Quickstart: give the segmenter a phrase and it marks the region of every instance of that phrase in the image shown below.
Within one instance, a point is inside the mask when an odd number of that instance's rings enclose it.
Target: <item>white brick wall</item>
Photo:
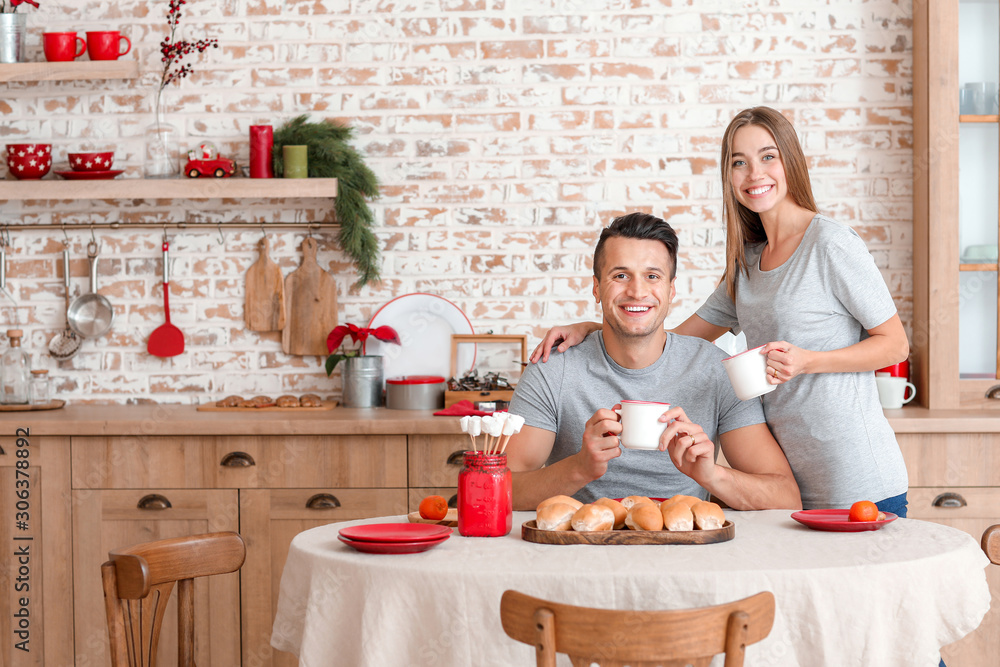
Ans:
[[[908,327],[911,317],[911,41],[909,4],[888,0],[861,2],[617,2],[609,0],[354,0],[189,0],[182,23],[186,38],[219,37],[221,48],[190,59],[196,74],[168,90],[172,122],[182,129],[184,148],[208,139],[245,165],[248,126],[264,121],[277,125],[300,113],[346,121],[359,130],[357,144],[384,183],[382,199],[375,203],[384,283],[353,292],[353,270],[330,235],[320,239],[320,263],[336,275],[342,322],[364,324],[385,301],[421,290],[446,296],[465,310],[478,332],[529,333],[531,346],[550,324],[596,316],[588,277],[593,243],[600,227],[625,210],[646,210],[669,218],[682,241],[674,324],[698,307],[722,272],[723,246],[717,152],[722,131],[735,111],[758,104],[774,105],[795,122],[810,161],[819,209],[859,229],[880,265]],[[233,393],[339,393],[339,378],[326,379],[319,357],[289,358],[281,353],[279,335],[247,332],[242,323],[243,274],[256,257],[257,231],[228,231],[221,247],[213,223],[244,220],[330,220],[330,209],[307,201],[0,203],[0,221],[11,226],[8,286],[23,307],[18,312],[35,365],[51,369],[58,395],[74,402],[202,402]],[[151,122],[150,103],[159,75],[158,41],[166,34],[165,3],[148,0],[43,0],[41,10],[29,10],[29,59],[40,60],[43,29],[120,29],[131,38],[143,73],[139,80],[0,84],[0,139],[52,141],[58,161],[69,150],[114,146],[119,167],[141,174],[142,129]],[[48,340],[63,327],[60,233],[18,232],[19,222],[178,221],[213,222],[204,233],[184,232],[172,236],[172,320],[187,334],[186,354],[166,361],[147,356],[144,341],[162,321],[158,232],[97,231],[103,249],[102,290],[119,311],[116,328],[61,366],[45,353]],[[297,265],[302,233],[272,234],[272,255],[287,275]],[[85,232],[72,234],[74,288],[86,289]],[[9,329],[15,314],[7,302],[0,307],[0,326]]]

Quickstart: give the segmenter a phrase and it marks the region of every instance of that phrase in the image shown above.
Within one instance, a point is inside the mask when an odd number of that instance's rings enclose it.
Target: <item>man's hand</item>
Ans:
[[[575,455],[577,467],[584,478],[591,480],[597,479],[604,475],[608,466],[608,461],[621,455],[619,436],[622,430],[622,426],[614,409],[601,409],[597,411],[586,423],[581,450]],[[621,408],[618,404],[614,408]]]
[[[677,469],[697,482],[705,488],[709,488],[717,473],[717,467],[715,461],[715,445],[701,427],[689,419],[683,409],[678,406],[673,406],[662,416],[661,420],[673,419],[661,436],[659,450],[667,451]]]

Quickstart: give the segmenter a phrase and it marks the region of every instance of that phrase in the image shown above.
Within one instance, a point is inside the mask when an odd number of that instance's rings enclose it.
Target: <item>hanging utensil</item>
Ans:
[[[164,358],[176,356],[183,353],[185,344],[183,333],[170,322],[169,301],[169,245],[165,235],[162,246],[163,256],[163,289],[165,322],[152,332],[148,341],[147,348],[149,354]]]
[[[76,334],[85,338],[101,337],[111,329],[115,316],[114,310],[107,298],[97,293],[98,257],[98,244],[92,240],[88,245],[88,258],[90,265],[90,292],[79,297],[71,304],[67,313],[67,319],[71,328]]]
[[[257,260],[248,270],[246,276],[245,319],[247,328],[252,331],[278,331],[284,328],[286,315],[283,277],[280,268],[269,256],[269,241],[265,234],[258,243],[259,256]]]
[[[61,361],[69,359],[76,355],[82,344],[83,339],[71,329],[69,321],[69,312],[71,300],[70,259],[68,246],[64,246],[63,255],[63,263],[65,294],[66,316],[66,326],[64,330],[56,335],[49,343],[48,349],[51,356]]]

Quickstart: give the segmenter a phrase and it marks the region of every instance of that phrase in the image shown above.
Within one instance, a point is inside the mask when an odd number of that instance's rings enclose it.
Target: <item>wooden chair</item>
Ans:
[[[586,667],[595,662],[605,667],[677,667],[682,666],[707,667],[713,656],[725,652],[725,667],[743,666],[745,646],[766,638],[772,628],[775,611],[774,594],[765,591],[750,597],[723,605],[685,610],[653,611],[606,610],[559,604],[528,596],[513,590],[506,590],[501,599],[501,620],[504,631],[514,639],[535,646],[537,667],[556,667],[556,652],[568,654],[574,667]]]
[[[1000,523],[989,527],[985,530],[982,538],[981,545],[983,550],[993,564],[1000,565]]]
[[[113,667],[151,667],[155,665],[159,635],[167,603],[176,581],[178,590],[178,666],[194,667],[194,615],[193,578],[234,572],[242,567],[247,552],[243,540],[236,532],[221,532],[149,542],[109,552],[109,559],[101,567]]]

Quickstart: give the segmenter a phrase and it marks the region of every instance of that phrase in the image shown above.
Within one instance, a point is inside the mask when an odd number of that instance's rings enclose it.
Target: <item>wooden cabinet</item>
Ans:
[[[73,664],[73,573],[68,566],[72,559],[71,504],[68,499],[70,465],[68,437],[33,436],[30,429],[5,423],[3,437],[0,441],[0,503],[4,510],[0,526],[0,626],[0,665],[15,667]]]
[[[464,452],[470,449],[471,441],[467,435],[411,435],[408,439],[408,461],[409,511],[416,511],[421,500],[428,495],[440,495],[448,499],[450,507],[457,507],[457,487],[458,475],[463,465]]]
[[[952,433],[946,434],[908,433],[896,435],[907,465],[910,484],[908,495],[908,517],[936,522],[951,526],[968,533],[978,542],[987,526],[1000,523],[1000,433]],[[993,656],[1000,654],[1000,607],[994,604],[978,629],[960,641],[941,650],[946,664],[970,667],[988,667],[995,664]],[[1000,599],[1000,567],[990,566],[985,569],[994,601]]]
[[[294,665],[295,657],[272,650],[269,643],[284,561],[292,538],[301,531],[331,522],[407,513],[407,439],[406,435],[256,436],[191,436],[82,436],[72,438],[74,529],[74,580],[76,584],[76,655],[107,665],[106,632],[99,568],[111,548],[172,536],[226,530],[240,531],[247,545],[247,557],[241,572],[211,583],[210,595],[199,598],[198,618],[212,618],[212,623],[198,626],[211,634],[211,641],[195,642],[203,651],[197,657],[199,665]],[[175,662],[174,620],[161,641],[161,658]]]
[[[932,0],[913,4],[914,116],[914,193],[913,282],[914,314],[912,342],[917,400],[931,409],[983,408],[1000,410],[1000,390],[991,398],[987,396],[1000,382],[1000,347],[997,343],[1000,305],[996,251],[1000,226],[1000,192],[998,186],[1000,115],[992,105],[973,113],[960,109],[960,92],[967,83],[982,81],[996,85],[1000,76],[1000,25],[997,3],[966,0]]]

